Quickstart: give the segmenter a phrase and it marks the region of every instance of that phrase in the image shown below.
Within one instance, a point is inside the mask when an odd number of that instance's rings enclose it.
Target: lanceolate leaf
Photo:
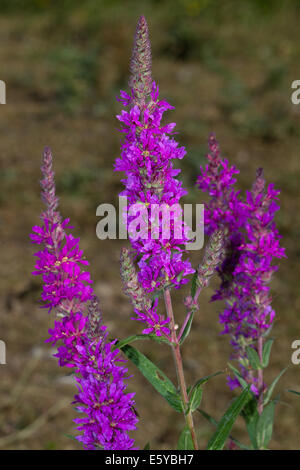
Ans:
[[[127,344],[121,347],[123,352],[127,357],[130,360],[135,364],[144,376],[152,385],[160,395],[162,395],[169,404],[178,412],[182,412],[182,404],[181,399],[174,385],[168,377],[153,363],[144,355],[135,348]]]
[[[197,411],[202,414],[202,416],[208,420],[212,425],[216,427],[218,426],[218,422],[210,415],[203,410],[199,409]],[[229,438],[240,448],[244,450],[251,450],[251,448],[250,447],[245,445],[235,438],[233,436],[229,435]]]
[[[258,448],[257,444],[256,435],[256,427],[259,416],[257,409],[257,400],[253,395],[252,398],[244,407],[241,414],[245,420],[248,432],[253,448],[256,449]]]
[[[153,340],[160,343],[172,344],[164,337],[158,337],[157,335],[153,334],[139,334],[135,335],[132,335],[122,340],[118,341],[115,345],[114,349],[119,348],[117,349],[122,349],[123,347],[124,346],[138,340]]]
[[[262,365],[261,365],[259,356],[255,349],[251,347],[248,347],[246,348],[247,356],[251,365],[254,370],[258,370],[262,368]]]
[[[203,391],[200,385],[199,385],[195,387],[194,387],[191,393],[188,406],[187,413],[190,411],[193,412],[200,406],[202,398]]]
[[[239,397],[235,399],[233,403],[229,407],[219,422],[215,433],[210,440],[207,447],[207,450],[222,450],[229,435],[232,427],[236,419],[241,412],[246,403],[250,400],[252,396],[249,392],[249,386],[244,389]]]
[[[218,426],[218,422],[210,415],[203,410],[202,409],[198,409],[197,411],[214,426],[216,427]]]
[[[194,384],[193,388],[194,388],[200,385],[202,386],[207,383],[210,379],[221,374],[223,374],[223,371],[219,371],[215,373],[208,376],[206,376],[200,379]]]
[[[212,378],[223,373],[224,372],[220,371],[218,372],[204,377],[198,380],[190,390],[189,393],[189,403],[186,412],[187,413],[190,411],[194,412],[200,405],[201,404],[202,394],[202,388],[205,383]]]
[[[263,368],[267,367],[269,363],[270,354],[274,339],[270,339],[266,341],[263,348],[262,363]]]
[[[281,371],[272,383],[268,389],[265,396],[264,402],[264,406],[268,405],[267,404],[270,400],[272,396],[273,391],[277,383],[281,377],[287,369],[287,367]]]
[[[274,415],[275,405],[274,401],[271,401],[264,409],[262,413],[259,417],[257,422],[256,433],[257,444],[259,449],[266,449],[269,442],[272,436],[273,428]]]
[[[194,315],[194,311],[193,309],[190,313],[190,316],[188,321],[181,336],[180,341],[180,345],[183,344],[184,341],[188,336],[190,332],[193,319]]]
[[[177,448],[179,450],[194,450],[194,448],[190,432],[187,426],[185,426],[182,431],[179,437]]]
[[[248,387],[248,383],[244,380],[239,371],[234,366],[229,363],[228,364],[228,365],[232,371],[233,371],[235,376],[238,380],[243,389]]]

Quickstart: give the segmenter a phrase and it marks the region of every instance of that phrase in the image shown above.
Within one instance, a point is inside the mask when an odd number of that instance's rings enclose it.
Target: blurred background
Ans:
[[[123,337],[142,330],[139,323],[131,321],[131,307],[127,298],[122,294],[119,270],[120,241],[101,241],[96,238],[96,207],[103,202],[117,203],[121,175],[113,172],[113,161],[119,154],[120,135],[115,115],[121,109],[115,98],[120,89],[127,89],[128,65],[136,22],[141,13],[148,19],[152,44],[154,77],[160,85],[161,95],[177,108],[167,118],[177,122],[178,140],[189,152],[181,163],[183,183],[190,191],[184,202],[204,202],[203,196],[194,186],[200,164],[204,162],[208,133],[215,132],[225,156],[240,169],[239,186],[243,191],[251,187],[257,166],[264,166],[266,180],[281,189],[281,209],[276,218],[288,254],[272,282],[273,302],[277,315],[273,333],[276,339],[266,378],[269,384],[283,367],[290,366],[278,387],[283,403],[278,405],[272,449],[299,449],[300,399],[286,392],[287,388],[300,390],[300,366],[291,365],[292,341],[300,338],[299,246],[300,140],[299,120],[300,107],[291,103],[291,82],[300,78],[300,4],[295,0],[246,0],[242,2],[231,0],[126,0],[0,0],[0,79],[7,83],[7,104],[0,107],[0,225],[1,236],[0,291],[0,337],[7,345],[7,365],[0,365],[0,449],[71,449],[82,448],[69,436],[74,434],[72,419],[77,415],[70,404],[75,390],[73,381],[52,357],[53,351],[44,341],[55,318],[39,308],[40,279],[32,277],[34,247],[28,242],[31,226],[38,223],[41,210],[39,187],[41,154],[45,145],[51,146],[54,153],[57,187],[62,215],[70,218],[91,266],[95,289],[100,298],[105,320],[113,336]],[[222,309],[221,303],[209,303],[216,280],[202,296],[191,334],[182,351],[189,382],[216,371],[226,369],[230,351],[227,337],[221,336],[218,314]],[[139,429],[135,434],[138,445],[143,447],[149,440],[153,449],[175,448],[177,435],[183,425],[181,417],[171,410],[134,368],[129,367],[134,376],[129,385],[130,391],[135,391],[140,420]],[[201,407],[218,419],[234,395],[226,386],[225,373],[207,384]],[[148,343],[136,345],[174,379],[170,350]],[[213,431],[212,426],[199,416],[197,422],[202,449]],[[175,308],[178,321],[183,319],[182,300],[186,291],[182,290],[175,295]],[[248,443],[243,422],[238,419],[233,434]],[[193,252],[192,256],[195,266],[203,254]]]

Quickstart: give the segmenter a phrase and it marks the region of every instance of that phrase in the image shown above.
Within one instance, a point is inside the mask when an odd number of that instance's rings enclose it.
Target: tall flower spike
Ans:
[[[129,81],[129,85],[132,90],[134,98],[136,104],[143,105],[146,99],[150,96],[152,85],[151,55],[151,47],[149,37],[148,26],[145,17],[141,16],[137,25],[131,61],[130,66],[131,76]]]
[[[239,171],[234,167],[230,167],[228,161],[221,158],[217,142],[212,135],[209,140],[209,147],[210,151],[207,157],[208,163],[205,169],[201,168],[201,173],[197,181],[199,188],[210,194],[211,200],[205,207],[205,221],[208,234],[212,233],[221,228],[226,231],[226,256],[222,265],[218,271],[221,278],[221,285],[211,300],[225,300],[225,309],[220,315],[220,322],[224,328],[223,333],[231,335],[231,343],[234,349],[234,357],[239,361],[243,378],[251,384],[252,391],[257,395],[263,390],[263,383],[258,387],[258,380],[249,369],[249,363],[246,352],[246,346],[250,345],[258,349],[258,342],[273,323],[275,313],[271,306],[270,288],[269,284],[273,272],[277,270],[277,266],[272,265],[273,258],[281,258],[285,256],[284,249],[279,246],[280,237],[274,221],[274,214],[279,208],[276,202],[278,198],[279,191],[275,190],[273,184],[269,184],[266,189],[262,169],[258,168],[252,191],[247,191],[245,200],[234,188],[235,180],[232,176]],[[239,385],[239,381],[229,379],[229,385],[233,388]]]
[[[130,213],[131,208],[143,210],[143,220],[139,236],[135,238],[128,229],[134,259],[137,264],[138,282],[147,293],[171,287],[178,288],[189,281],[187,276],[194,272],[189,260],[184,260],[185,244],[188,240],[188,231],[182,219],[181,197],[187,193],[183,188],[181,182],[175,177],[181,172],[172,165],[174,160],[183,158],[186,152],[184,147],[180,147],[172,136],[175,123],[161,125],[164,112],[173,108],[168,102],[159,99],[159,90],[155,82],[151,82],[151,68],[150,45],[146,20],[141,16],[138,25],[135,39],[131,69],[132,73],[131,84],[131,95],[121,90],[119,101],[127,108],[117,116],[122,125],[121,131],[124,136],[121,148],[121,157],[116,159],[115,170],[125,172],[127,178],[122,180],[125,189],[120,195],[127,197],[128,207],[127,229],[134,218]],[[149,312],[142,311],[138,315],[139,319],[146,323],[160,335],[162,331],[167,334],[166,320],[157,314],[155,303]],[[169,218],[169,234],[164,229],[163,211]],[[152,211],[154,207],[159,214],[157,218]]]
[[[79,239],[67,234],[68,220],[63,221],[57,209],[58,201],[55,194],[54,173],[52,169],[52,155],[50,149],[46,148],[44,153],[42,169],[43,177],[41,181],[42,191],[42,198],[46,205],[46,211],[42,213],[43,226],[34,226],[31,241],[44,247],[36,253],[37,259],[33,274],[37,275],[41,274],[43,279],[43,288],[42,299],[50,309],[58,312],[59,321],[54,321],[54,328],[49,330],[50,338],[46,341],[58,346],[56,355],[60,365],[74,368],[76,380],[78,384],[78,394],[74,397],[82,416],[74,421],[79,425],[77,429],[83,433],[76,438],[88,449],[123,450],[133,449],[134,443],[128,432],[136,428],[137,418],[134,411],[134,394],[126,392],[127,369],[120,363],[124,362],[115,346],[115,341],[108,341],[108,330],[102,323],[102,315],[97,297],[92,292],[90,274],[81,268],[88,265],[79,246]],[[84,314],[88,309],[88,315]]]

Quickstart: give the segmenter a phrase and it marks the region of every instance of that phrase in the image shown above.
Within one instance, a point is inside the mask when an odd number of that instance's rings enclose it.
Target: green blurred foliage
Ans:
[[[91,187],[91,183],[95,182],[97,178],[97,174],[96,169],[83,167],[76,169],[71,169],[67,172],[63,173],[57,180],[57,189],[59,193],[66,193],[70,195],[85,196]]]
[[[126,87],[128,74],[127,63],[124,57],[115,67],[115,71],[109,74],[107,64],[109,54],[115,52],[118,41],[122,41],[128,27],[133,27],[137,16],[142,13],[149,14],[150,18],[160,27],[160,34],[154,38],[153,47],[155,55],[178,61],[197,61],[224,80],[220,95],[220,105],[225,112],[229,112],[238,128],[249,134],[257,135],[257,129],[261,129],[262,135],[271,133],[261,116],[252,116],[249,123],[243,123],[242,111],[248,109],[255,96],[267,90],[285,85],[284,80],[287,65],[282,60],[278,61],[278,51],[271,38],[270,44],[260,44],[259,50],[248,50],[243,36],[240,45],[231,40],[235,25],[252,35],[254,28],[262,29],[271,16],[278,15],[283,11],[292,10],[297,14],[300,8],[300,3],[295,0],[246,0],[242,2],[235,0],[222,1],[218,0],[130,0],[88,0],[84,2],[77,0],[1,0],[1,14],[24,15],[24,21],[32,21],[35,16],[43,18],[44,35],[48,37],[48,43],[38,60],[52,71],[46,75],[51,82],[44,87],[52,91],[51,97],[65,112],[76,113],[88,109],[95,113],[100,112],[109,104],[120,87]],[[237,57],[244,47],[246,54],[264,63],[265,76],[259,90],[249,90],[241,77],[228,68],[226,61]],[[289,133],[291,127],[282,125],[279,134],[285,136]],[[24,85],[31,80],[24,76]],[[270,118],[277,113],[269,112]]]
[[[77,47],[68,44],[67,46],[59,47],[53,50],[49,55],[49,59],[52,72],[50,77],[54,86],[56,98],[62,107],[69,112],[76,112],[80,108],[82,101],[90,100],[93,95],[97,79],[98,65],[98,50],[94,49],[86,50],[82,51]]]

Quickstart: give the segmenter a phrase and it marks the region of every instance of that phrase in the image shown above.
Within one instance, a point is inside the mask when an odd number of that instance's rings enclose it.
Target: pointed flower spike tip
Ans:
[[[151,55],[151,43],[150,45],[148,26],[145,17],[141,16],[139,19],[136,30],[130,66],[131,76],[129,81],[129,85],[135,98],[135,104],[142,106],[151,92],[152,82]]]
[[[57,209],[58,203],[58,199],[55,193],[55,187],[54,172],[52,167],[53,165],[53,159],[51,150],[49,147],[45,147],[43,157],[41,169],[43,178],[40,183],[42,188],[41,197],[46,206],[48,212],[53,213]]]
[[[253,196],[256,197],[260,194],[263,193],[265,186],[265,181],[263,172],[263,168],[258,168],[256,172],[256,176],[255,180],[253,184],[252,191]]]
[[[221,265],[224,259],[225,255],[225,231],[221,229],[215,231],[211,236],[203,258],[202,264],[199,265],[198,270],[198,275],[197,284],[201,289],[208,286],[210,280],[217,268],[217,267]]]

